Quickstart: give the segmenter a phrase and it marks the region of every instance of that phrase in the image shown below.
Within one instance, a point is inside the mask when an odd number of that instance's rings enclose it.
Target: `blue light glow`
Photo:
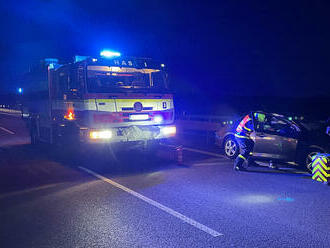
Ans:
[[[281,198],[283,197],[280,197],[276,200],[281,201],[292,202],[295,200],[293,198],[287,197],[283,198],[285,197]]]
[[[18,93],[22,94],[23,93],[23,89],[22,88],[18,88]]]
[[[264,203],[268,203],[273,202],[273,197],[269,195],[253,194],[249,194],[251,195],[245,195],[239,199],[245,203],[257,204]]]
[[[153,119],[155,123],[159,124],[163,122],[163,117],[161,115],[157,115],[153,117],[155,118]]]
[[[108,50],[104,50],[102,51],[101,51],[100,55],[107,58],[118,57],[119,57],[122,55],[118,52]]]

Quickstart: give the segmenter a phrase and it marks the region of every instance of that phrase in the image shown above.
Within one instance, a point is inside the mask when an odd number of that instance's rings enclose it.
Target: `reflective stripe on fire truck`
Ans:
[[[173,109],[174,105],[172,99],[87,99],[85,100],[75,100],[71,101],[57,100],[52,102],[52,108],[56,110],[66,110],[70,107],[72,107],[76,110],[80,111],[89,110],[109,112],[123,112],[122,108],[126,108],[128,107],[133,108],[135,102],[139,102],[145,107],[152,107],[152,111],[157,111],[168,110]],[[167,104],[162,104],[165,102]]]

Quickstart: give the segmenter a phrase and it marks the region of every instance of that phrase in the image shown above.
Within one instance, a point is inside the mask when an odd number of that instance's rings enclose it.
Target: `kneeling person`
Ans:
[[[236,159],[235,160],[234,165],[234,169],[237,170],[247,170],[243,167],[243,163],[248,160],[250,156],[252,153],[254,145],[254,142],[250,136],[254,129],[252,118],[251,119],[250,115],[246,115],[236,128],[236,132],[235,136],[240,148],[240,152]],[[260,119],[263,119],[259,121],[264,121],[264,115],[262,114],[255,113],[255,117],[259,120]]]

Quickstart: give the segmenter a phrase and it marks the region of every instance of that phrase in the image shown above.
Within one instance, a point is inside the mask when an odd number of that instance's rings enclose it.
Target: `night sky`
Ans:
[[[4,92],[15,89],[17,77],[27,71],[30,65],[45,57],[55,57],[68,60],[76,54],[85,55],[98,55],[101,49],[108,48],[119,51],[124,55],[150,57],[162,60],[168,65],[172,87],[178,92],[215,97],[223,95],[270,96],[330,96],[329,49],[330,40],[329,29],[329,6],[326,1],[163,1],[145,1],[123,0],[118,1],[50,0],[1,1],[1,24],[0,43],[1,61],[0,90]]]

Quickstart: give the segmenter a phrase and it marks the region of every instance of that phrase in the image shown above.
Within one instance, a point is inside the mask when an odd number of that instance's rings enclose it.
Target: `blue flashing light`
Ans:
[[[101,51],[100,55],[103,57],[110,58],[115,57],[119,57],[122,55],[118,52],[108,50],[104,50],[102,51]]]
[[[22,88],[18,88],[18,93],[21,94],[23,93],[23,89]]]
[[[45,61],[47,65],[52,64],[58,64],[59,62],[59,60],[55,58],[45,58],[44,61]]]
[[[87,56],[75,55],[74,60],[76,62],[84,61],[85,60],[89,58],[89,56]]]

